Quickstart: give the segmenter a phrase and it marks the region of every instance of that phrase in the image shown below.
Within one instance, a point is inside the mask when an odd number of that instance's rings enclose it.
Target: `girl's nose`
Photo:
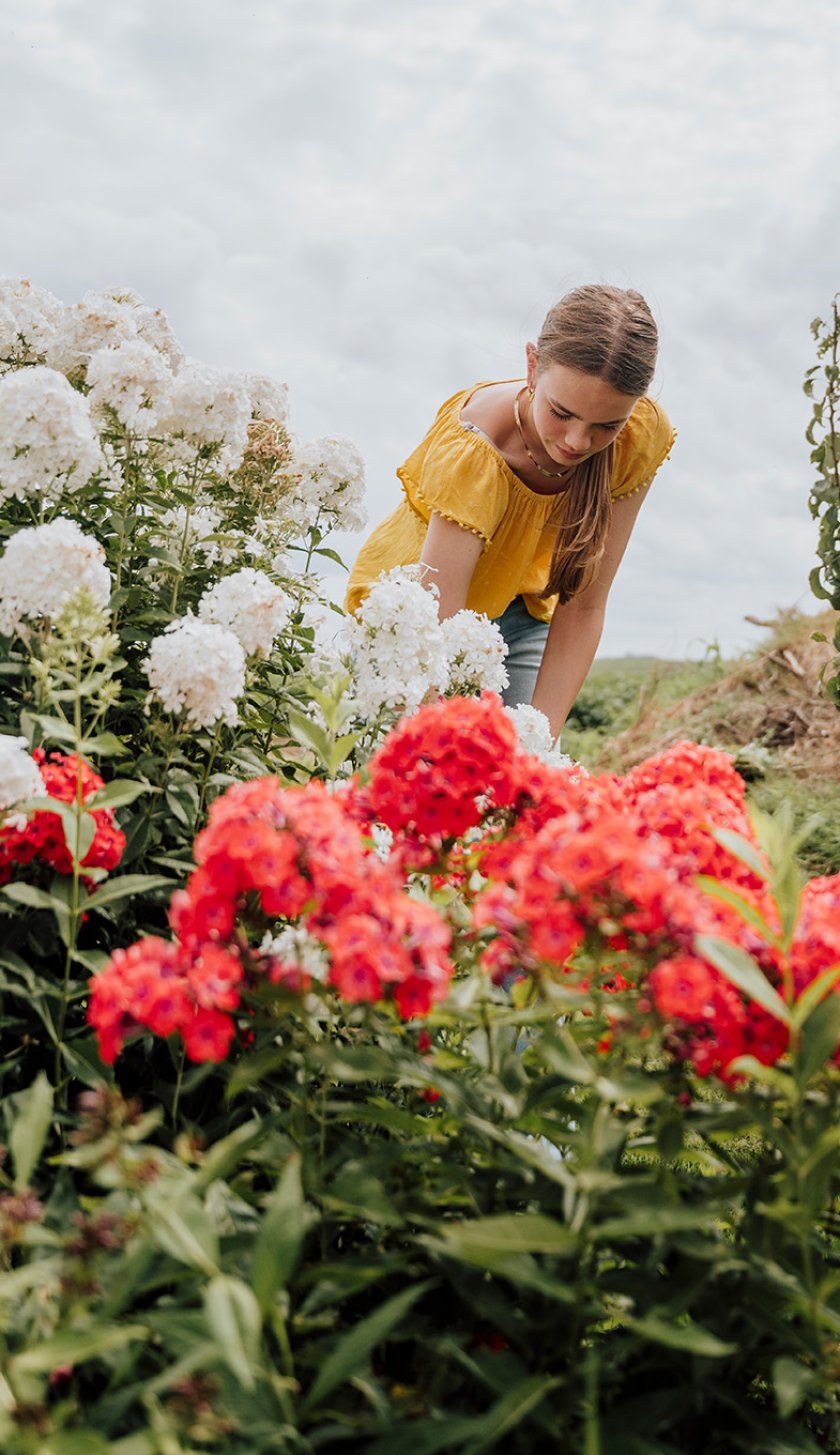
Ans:
[[[583,453],[590,447],[591,439],[591,433],[589,427],[582,421],[570,421],[566,436],[566,447],[570,453]]]

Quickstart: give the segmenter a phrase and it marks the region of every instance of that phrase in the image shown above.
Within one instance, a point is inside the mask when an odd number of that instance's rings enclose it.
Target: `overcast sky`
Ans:
[[[677,444],[645,505],[612,596],[602,653],[700,654],[715,641],[728,653],[756,639],[742,617],[814,605],[807,586],[817,536],[806,507],[811,473],[804,433],[810,414],[800,383],[813,358],[809,326],[840,287],[840,4],[813,0],[797,13],[782,0],[444,0],[68,0],[5,0],[0,11],[0,78],[4,103],[0,273],[25,276],[71,303],[88,289],[127,284],[166,312],[187,352],[211,364],[266,372],[289,383],[292,427],[297,435],[348,434],[366,457],[370,522],[381,519],[399,499],[394,469],[417,443],[444,397],[478,380],[514,377],[550,303],[578,282],[605,281],[641,289],[659,320],[663,351],[654,391],[679,429]],[[360,541],[337,542],[348,560]]]

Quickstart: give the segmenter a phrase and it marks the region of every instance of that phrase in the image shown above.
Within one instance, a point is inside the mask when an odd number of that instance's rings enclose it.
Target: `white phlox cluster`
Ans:
[[[97,605],[107,607],[111,591],[111,577],[105,562],[105,552],[96,540],[84,534],[76,522],[60,517],[44,525],[19,530],[9,539],[0,562],[0,632],[10,636],[24,619],[55,618],[66,604],[83,589],[87,590]]]
[[[326,950],[314,936],[304,927],[287,925],[273,935],[267,931],[260,945],[259,952],[266,960],[273,960],[288,973],[298,971],[316,981],[325,983],[329,969],[329,960]]]
[[[111,289],[102,291],[88,291],[78,303],[63,308],[46,349],[47,363],[75,380],[84,378],[92,356],[101,349],[115,347],[124,341],[142,339],[162,355],[172,370],[178,370],[183,360],[183,352],[165,316],[158,310],[153,310],[131,289]]]
[[[200,598],[198,613],[200,620],[226,626],[235,634],[247,654],[269,655],[277,637],[289,621],[292,603],[286,592],[264,572],[248,566],[221,579]]]
[[[215,369],[189,359],[174,377],[168,396],[161,405],[157,429],[162,438],[158,447],[158,456],[163,464],[191,466],[199,450],[209,449],[213,451],[212,469],[223,475],[235,472],[242,462],[248,438],[248,427],[251,417],[251,397],[245,376]]]
[[[187,616],[170,625],[163,634],[152,640],[144,666],[151,688],[151,695],[160,702],[165,711],[185,715],[189,722],[199,728],[210,727],[219,720],[231,726],[237,721],[237,699],[244,693],[246,664],[244,649],[235,634],[228,628]]]
[[[76,391],[62,374],[48,367],[37,365],[7,373],[0,378],[0,499],[35,497],[48,501],[56,500],[65,490],[83,486],[97,470],[104,467],[102,452],[85,397]]]
[[[419,584],[417,567],[397,567],[381,576],[347,626],[354,679],[354,697],[363,716],[374,718],[384,709],[410,712],[416,710],[430,692],[438,694],[445,691],[449,677],[449,666],[438,614],[436,593]]]
[[[509,649],[497,625],[485,615],[465,609],[442,621],[441,625],[449,666],[449,679],[447,689],[448,695],[476,695],[484,689],[500,694],[509,681],[504,661]]]
[[[32,758],[25,738],[0,734],[0,814],[8,811],[27,798],[44,796],[44,785],[38,766]]]
[[[329,526],[334,529],[361,530],[367,519],[364,507],[364,463],[360,452],[349,439],[338,437],[323,437],[296,449],[291,466],[293,473],[300,477],[299,491],[295,502],[297,519],[304,528],[314,525],[322,514],[329,514]]]
[[[277,421],[285,425],[288,419],[288,386],[284,383],[278,382],[265,375],[248,372],[242,376],[249,394],[252,414],[255,418]]]
[[[1,278],[0,283],[0,369],[42,362],[64,311],[64,305],[48,291],[34,286],[27,279]]]
[[[539,710],[527,704],[522,704],[515,707],[505,709],[507,715],[515,726],[522,751],[537,757],[554,766],[574,767],[579,776],[589,776],[585,768],[555,746],[548,718]]]
[[[123,339],[114,346],[97,350],[91,358],[87,371],[89,389],[88,402],[95,414],[104,414],[111,410],[127,430],[146,436],[156,429],[162,405],[172,387],[173,374],[166,359],[160,351],[141,338]]]
[[[158,533],[168,549],[187,560],[193,553],[200,553],[208,566],[219,562],[225,564],[236,558],[237,551],[234,545],[226,546],[223,540],[217,538],[223,535],[222,517],[220,511],[208,503],[196,503],[189,510],[180,504],[163,513],[157,520]]]

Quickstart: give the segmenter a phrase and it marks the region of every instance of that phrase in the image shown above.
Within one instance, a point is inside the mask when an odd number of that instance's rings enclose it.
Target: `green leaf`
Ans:
[[[90,810],[108,808],[113,809],[131,804],[142,795],[161,792],[160,790],[148,784],[128,779],[114,779],[86,801],[86,807]]]
[[[752,958],[743,951],[729,942],[714,936],[702,935],[696,938],[695,945],[698,953],[712,964],[753,1001],[786,1025],[790,1025],[790,1011],[781,997]]]
[[[204,1290],[205,1313],[208,1326],[219,1347],[222,1357],[234,1375],[247,1390],[254,1390],[256,1382],[254,1370],[258,1363],[262,1318],[259,1306],[252,1289],[239,1279],[225,1274],[217,1274]]]
[[[149,1331],[142,1323],[118,1326],[108,1325],[83,1329],[68,1329],[19,1353],[10,1360],[10,1370],[19,1373],[47,1373],[57,1366],[70,1364],[78,1365],[123,1347],[127,1344],[148,1337]]]
[[[522,1380],[504,1395],[480,1420],[480,1435],[464,1448],[464,1455],[477,1455],[496,1446],[503,1436],[520,1424],[543,1400],[545,1396],[562,1383],[561,1379],[544,1375],[533,1375]]]
[[[140,895],[162,887],[175,888],[172,880],[159,875],[138,875],[122,875],[113,878],[92,893],[85,902],[84,907],[86,911],[117,903],[121,900],[136,895]]]
[[[702,891],[728,904],[735,909],[743,920],[753,926],[768,943],[775,944],[777,939],[763,915],[745,898],[720,881],[710,876],[698,875],[694,881]]]
[[[594,1081],[598,1073],[581,1052],[574,1039],[568,1031],[563,1031],[553,1036],[546,1034],[538,1044],[538,1051],[550,1067],[560,1076],[576,1085],[588,1085]]]
[[[827,1061],[834,1053],[840,1043],[840,995],[833,990],[808,1017],[802,1030],[802,1039],[795,1062],[795,1074],[800,1085],[805,1085],[815,1073],[823,1069]]]
[[[779,1414],[784,1419],[788,1419],[799,1407],[815,1380],[814,1372],[798,1360],[783,1356],[774,1360],[772,1367],[773,1385]]]
[[[132,751],[130,744],[124,742],[112,732],[104,732],[93,737],[85,738],[80,746],[84,755],[91,754],[103,757],[125,755]]]
[[[111,1442],[109,1448],[112,1455],[158,1455],[160,1447],[156,1439],[146,1431],[140,1431]]]
[[[747,865],[762,880],[767,881],[769,876],[767,866],[756,848],[751,842],[735,831],[711,825],[710,832],[714,840],[727,850],[736,858]]]
[[[576,1236],[563,1224],[543,1214],[522,1212],[474,1219],[466,1222],[439,1225],[434,1230],[451,1250],[464,1252],[543,1253],[567,1256],[574,1252],[579,1244]]]
[[[29,1186],[32,1174],[45,1143],[53,1112],[53,1089],[44,1073],[40,1072],[32,1084],[24,1091],[9,1099],[8,1106],[13,1105],[15,1109],[9,1132],[9,1147],[15,1170],[15,1188],[20,1190]]]
[[[151,1194],[149,1198],[149,1210],[151,1215],[150,1234],[158,1246],[179,1262],[199,1268],[210,1277],[217,1276],[219,1257],[218,1236],[206,1208],[193,1194],[186,1193],[177,1198],[177,1204]]]
[[[685,1231],[708,1228],[713,1219],[713,1214],[707,1202],[695,1208],[678,1205],[659,1205],[652,1203],[624,1214],[609,1218],[593,1229],[593,1237],[598,1241],[620,1240],[625,1238],[650,1237]]]
[[[351,1210],[361,1219],[386,1226],[400,1226],[403,1219],[386,1192],[380,1180],[365,1170],[362,1165],[356,1164],[343,1170],[322,1194],[325,1206]]]
[[[738,1352],[737,1344],[726,1342],[696,1323],[682,1319],[678,1322],[653,1314],[639,1318],[621,1317],[620,1322],[645,1338],[657,1344],[703,1357],[722,1358]]]
[[[352,1377],[367,1361],[374,1348],[387,1336],[431,1285],[431,1279],[403,1290],[387,1300],[369,1316],[354,1326],[341,1337],[322,1365],[303,1405],[304,1410],[309,1411],[337,1387]]]
[[[298,742],[314,751],[323,767],[328,768],[332,749],[331,740],[320,726],[302,713],[292,708],[288,708],[287,715],[289,725],[294,736]]]
[[[61,923],[62,916],[66,920],[68,913],[67,904],[55,895],[36,886],[26,883],[12,883],[1,887],[0,892],[14,902],[31,908],[48,910],[54,914]]]
[[[66,1429],[51,1434],[38,1447],[38,1455],[109,1455],[116,1448],[101,1435],[89,1429],[81,1430],[72,1430]]]
[[[255,1242],[251,1265],[250,1280],[263,1316],[271,1306],[278,1289],[286,1286],[297,1264],[305,1235],[305,1208],[301,1179],[301,1163],[299,1154],[294,1154],[288,1160],[277,1185],[267,1201]]]
[[[791,1016],[791,1025],[794,1029],[802,1026],[817,1007],[824,1000],[840,979],[840,964],[823,972],[810,982],[793,1004]]]
[[[426,1420],[422,1424],[416,1420],[393,1425],[388,1433],[368,1448],[367,1455],[446,1455],[462,1446],[469,1439],[474,1437],[482,1422],[481,1417],[465,1416],[432,1421]]]

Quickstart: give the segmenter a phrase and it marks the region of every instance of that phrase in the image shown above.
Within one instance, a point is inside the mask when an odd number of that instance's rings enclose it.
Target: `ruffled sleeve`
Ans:
[[[409,504],[427,522],[434,512],[480,537],[485,546],[489,544],[507,509],[510,492],[509,478],[503,459],[484,436],[465,427],[460,420],[460,409],[469,391],[452,397],[443,405],[431,429],[420,445],[397,471]]]
[[[649,397],[643,396],[637,404],[627,424],[616,440],[614,462],[611,480],[611,492],[613,499],[626,498],[650,483],[672,448],[676,433],[663,409]]]

